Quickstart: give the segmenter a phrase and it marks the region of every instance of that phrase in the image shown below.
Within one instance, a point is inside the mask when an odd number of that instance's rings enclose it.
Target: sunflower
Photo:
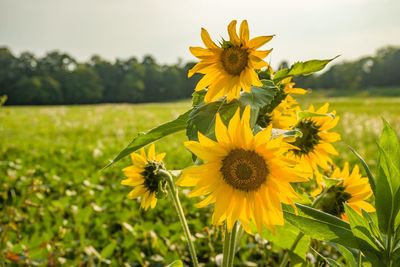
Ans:
[[[284,84],[284,93],[287,94],[294,94],[303,95],[308,93],[308,90],[301,88],[299,88],[295,87],[295,83],[293,82],[292,81],[292,77],[288,77],[281,81],[283,82],[280,83]]]
[[[285,99],[271,112],[266,115],[270,118],[270,124],[271,122],[273,128],[283,129],[284,130],[288,130],[292,128],[297,123],[297,119],[296,110],[298,106],[298,105],[297,101],[293,99],[290,95],[287,95]]]
[[[228,230],[232,229],[235,222],[239,220],[246,231],[251,232],[250,225],[255,224],[260,233],[264,225],[272,230],[274,225],[283,225],[284,221],[281,203],[293,205],[293,199],[298,198],[290,183],[304,181],[303,177],[298,176],[293,167],[294,163],[283,155],[293,146],[283,141],[283,137],[271,139],[272,126],[270,126],[259,132],[254,136],[249,124],[250,116],[250,108],[246,107],[241,118],[239,108],[230,121],[228,127],[223,123],[219,114],[217,114],[215,127],[216,141],[210,139],[199,132],[198,135],[199,141],[185,141],[185,146],[203,161],[203,164],[184,169],[178,182],[179,186],[196,186],[188,196],[206,196],[197,206],[204,207],[210,204],[215,204],[212,222],[216,225],[226,222]]]
[[[205,98],[205,102],[209,102],[226,95],[228,101],[238,97],[241,90],[250,91],[252,85],[257,86],[263,86],[255,70],[270,66],[263,60],[272,50],[256,50],[272,39],[273,36],[260,36],[249,40],[249,32],[247,20],[241,22],[239,36],[236,31],[236,25],[237,21],[233,20],[228,26],[229,41],[223,40],[220,47],[212,41],[208,32],[203,27],[201,31],[201,36],[206,48],[198,47],[190,47],[190,52],[201,60],[189,71],[188,76],[190,77],[196,73],[200,73],[204,75],[195,88],[196,91],[209,87]]]
[[[318,166],[325,170],[329,168],[329,163],[333,163],[329,155],[338,155],[338,153],[331,143],[340,140],[340,134],[333,132],[328,132],[337,125],[339,118],[338,116],[329,116],[328,114],[329,104],[327,103],[317,110],[311,105],[307,111],[305,112],[316,113],[315,116],[304,118],[298,121],[294,128],[299,130],[303,133],[301,137],[297,137],[295,141],[292,144],[298,149],[290,149],[287,156],[292,159],[299,161],[299,168],[304,172],[310,173],[310,175],[314,172],[318,172]],[[335,115],[334,111],[330,114]]]
[[[372,194],[371,188],[369,184],[368,178],[361,176],[358,165],[355,165],[351,173],[349,170],[349,165],[346,161],[342,170],[337,166],[330,177],[334,179],[338,179],[340,181],[337,185],[333,185],[323,191],[321,195],[317,198],[316,203],[317,203],[316,207],[330,214],[347,219],[345,214],[344,203],[348,205],[353,209],[360,214],[362,209],[368,212],[374,212],[375,208],[369,203],[364,200],[368,199]]]
[[[159,169],[164,169],[164,165],[162,161],[165,156],[165,153],[156,154],[154,144],[152,144],[149,149],[147,155],[142,147],[140,154],[136,153],[130,154],[133,165],[132,165],[123,169],[124,174],[127,176],[127,179],[122,180],[121,184],[134,187],[132,191],[128,194],[128,198],[133,199],[138,197],[142,197],[141,203],[141,207],[146,210],[150,207],[154,208],[157,202],[156,195],[160,188],[160,186],[163,182],[161,177],[157,175]]]

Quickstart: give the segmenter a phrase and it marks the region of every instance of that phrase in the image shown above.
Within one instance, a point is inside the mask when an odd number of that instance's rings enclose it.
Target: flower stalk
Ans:
[[[174,203],[180,222],[184,231],[185,238],[187,242],[192,261],[194,267],[198,267],[198,261],[196,252],[194,244],[192,240],[192,237],[181,203],[179,199],[178,190],[175,185],[174,181],[171,174],[167,171],[163,170],[160,170],[159,174],[163,176],[167,182],[171,195],[171,197]]]
[[[236,245],[238,237],[238,233],[240,230],[240,225],[238,221],[236,221],[233,227],[229,233],[227,226],[225,229],[225,234],[223,252],[223,261],[222,266],[225,267],[232,267],[234,262],[234,259],[236,251]]]

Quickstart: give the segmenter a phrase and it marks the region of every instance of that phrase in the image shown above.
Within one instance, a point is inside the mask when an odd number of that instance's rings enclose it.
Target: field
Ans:
[[[188,260],[189,255],[184,244],[181,228],[169,201],[160,201],[156,209],[145,213],[140,210],[137,202],[126,198],[129,189],[119,184],[123,177],[121,169],[129,164],[128,158],[101,172],[102,167],[138,133],[176,117],[189,107],[189,101],[163,104],[78,106],[66,107],[0,107],[0,265],[73,266],[111,265],[116,266],[161,266],[181,258]],[[400,98],[315,98],[311,96],[299,100],[304,108],[308,102],[318,106],[328,101],[341,118],[337,130],[342,136],[342,141],[336,145],[341,155],[335,162],[341,163],[345,161],[358,162],[346,146],[351,145],[374,167],[377,150],[375,143],[382,126],[383,117],[400,133]],[[210,209],[198,210],[182,195],[185,210],[189,214],[190,226],[195,236],[201,262],[215,264],[215,258],[221,251],[221,245],[215,246],[221,234],[219,228],[208,228]],[[157,146],[158,150],[167,152],[166,164],[169,169],[180,169],[190,164],[191,156],[182,145],[186,135],[182,132],[162,139]],[[267,257],[263,241],[250,236],[238,256],[246,266],[254,266]],[[279,248],[273,248],[274,253],[279,253]]]

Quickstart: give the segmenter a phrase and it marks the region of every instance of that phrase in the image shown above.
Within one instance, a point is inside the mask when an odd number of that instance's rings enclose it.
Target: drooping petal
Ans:
[[[212,40],[207,30],[203,28],[201,30],[201,37],[206,47],[214,49],[217,49],[218,47]]]
[[[240,41],[245,44],[245,47],[249,41],[249,30],[247,20],[243,20],[240,26]]]
[[[233,45],[238,46],[240,45],[240,40],[237,34],[236,29],[236,25],[237,21],[235,20],[234,20],[230,22],[228,26],[228,31],[230,39],[230,41]]]

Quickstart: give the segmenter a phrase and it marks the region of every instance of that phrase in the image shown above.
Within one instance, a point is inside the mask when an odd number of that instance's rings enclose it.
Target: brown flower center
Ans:
[[[232,47],[226,48],[225,48],[221,54],[221,62],[226,72],[230,74],[235,76],[240,75],[240,73],[244,70],[247,65],[248,59],[248,55],[247,51],[239,47],[233,46]]]
[[[255,152],[242,149],[233,149],[222,161],[222,166],[220,170],[223,176],[224,181],[230,185],[235,189],[247,192],[250,191],[256,191],[266,181],[269,171],[264,158],[259,155]]]

